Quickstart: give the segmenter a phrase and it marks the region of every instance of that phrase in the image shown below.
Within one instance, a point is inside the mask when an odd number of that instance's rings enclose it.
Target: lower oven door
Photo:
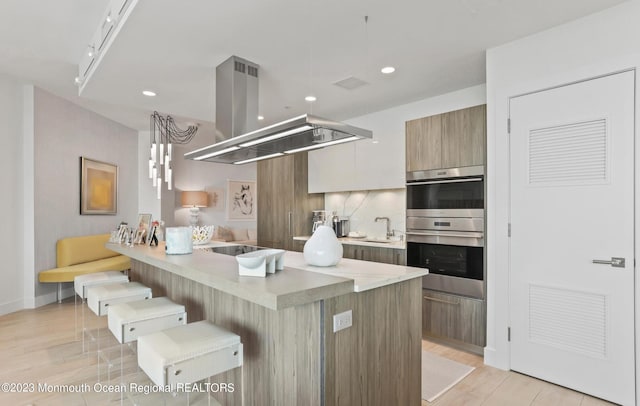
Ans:
[[[407,265],[429,269],[429,274],[423,278],[423,288],[436,290],[480,299],[484,299],[484,274],[483,270],[484,254],[482,246],[470,246],[450,244],[411,242],[408,235],[407,250]]]

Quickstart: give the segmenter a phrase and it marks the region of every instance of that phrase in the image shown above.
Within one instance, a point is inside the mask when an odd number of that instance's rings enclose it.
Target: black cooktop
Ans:
[[[234,245],[232,246],[210,247],[210,251],[221,254],[234,256],[246,253],[260,250],[267,249],[267,248],[255,246],[247,245]]]

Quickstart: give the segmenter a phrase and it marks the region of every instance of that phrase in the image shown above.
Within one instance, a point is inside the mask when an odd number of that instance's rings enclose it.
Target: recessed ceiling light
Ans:
[[[262,120],[264,120],[264,117],[261,115],[260,115],[256,118],[261,121]]]
[[[142,94],[149,97],[153,97],[156,96],[156,93],[152,91],[148,90],[144,90],[143,89]]]
[[[390,74],[394,72],[395,70],[395,68],[391,66],[388,66],[383,68],[382,67],[381,72],[384,74]]]
[[[316,97],[311,95],[309,96],[307,96],[306,95],[305,100],[309,102],[313,102],[316,101]]]

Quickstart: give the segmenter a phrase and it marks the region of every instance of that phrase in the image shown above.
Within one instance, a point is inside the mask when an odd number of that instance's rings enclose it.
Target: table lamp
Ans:
[[[209,198],[208,193],[204,191],[183,191],[181,195],[181,202],[183,207],[189,207],[191,215],[190,220],[190,225],[193,227],[197,226],[199,213],[199,208],[208,206],[208,202]]]

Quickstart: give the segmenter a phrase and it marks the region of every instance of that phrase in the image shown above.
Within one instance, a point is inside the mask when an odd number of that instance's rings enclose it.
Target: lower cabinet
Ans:
[[[293,240],[292,246],[291,250],[294,251],[299,252],[303,252],[304,246],[306,242],[307,241]]]
[[[368,261],[401,265],[405,265],[406,263],[405,250],[401,249],[387,248],[373,247],[347,244],[343,244],[343,258],[348,258]]]
[[[430,290],[423,289],[422,312],[423,338],[431,338],[445,341],[461,348],[481,354],[486,343],[486,310],[484,301]]]

